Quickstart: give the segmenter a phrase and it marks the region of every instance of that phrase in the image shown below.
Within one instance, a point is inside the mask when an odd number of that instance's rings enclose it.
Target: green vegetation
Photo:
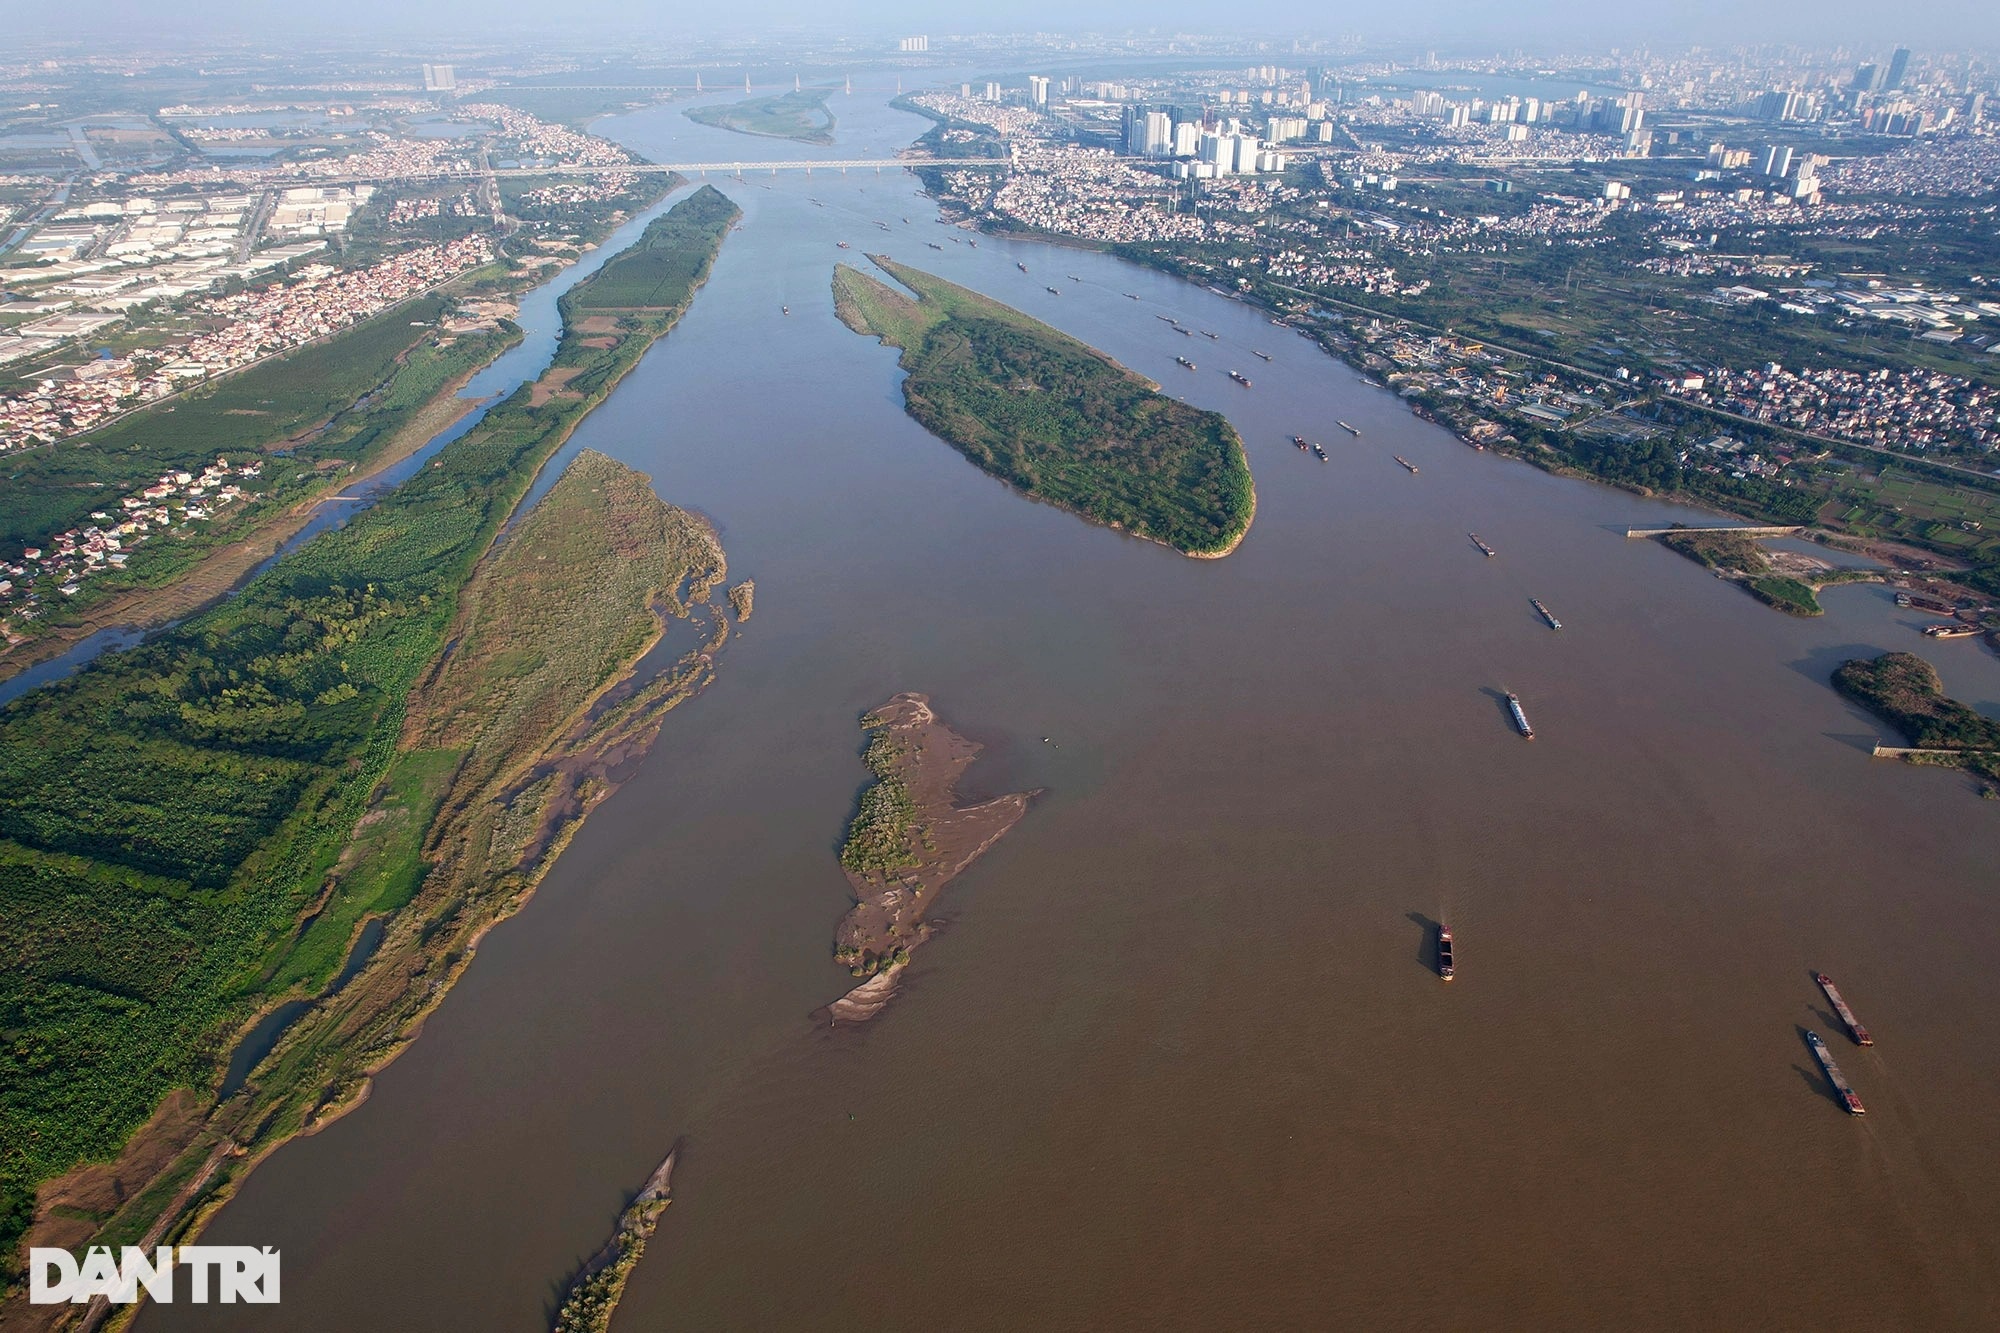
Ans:
[[[1770,573],[1771,559],[1753,538],[1731,532],[1697,532],[1667,533],[1660,538],[1662,544],[1707,567],[1727,574],[1755,598],[1789,614],[1810,617],[1824,613],[1812,586],[1793,577]]]
[[[567,329],[550,374],[517,392],[386,499],[289,554],[233,599],[0,709],[0,957],[0,1243],[9,1268],[39,1181],[114,1152],[172,1088],[212,1089],[231,1032],[287,994],[314,994],[333,973],[361,917],[427,901],[439,844],[417,834],[434,808],[458,830],[456,847],[513,808],[462,803],[467,780],[489,795],[537,725],[569,720],[576,696],[644,645],[636,618],[604,615],[594,595],[498,559],[520,582],[491,605],[516,606],[523,634],[555,633],[554,647],[485,652],[477,600],[459,652],[428,682],[474,569],[548,457],[680,315],[737,213],[707,188],[655,223],[692,250],[670,304],[620,311],[615,338],[581,334],[573,315],[596,281],[627,282],[622,256],[566,297]],[[242,1143],[295,1130],[316,1105],[353,1089],[354,1029],[322,1027],[315,1046],[287,1036],[262,1084],[243,1093],[259,1113],[229,1129]],[[435,904],[424,923],[397,916],[390,934],[415,951],[441,931],[463,965],[462,903]],[[473,738],[439,712],[440,690],[473,669],[488,729]],[[624,708],[577,723],[586,739],[638,725],[631,710],[663,697],[641,690]],[[399,757],[399,737],[420,724],[442,739],[416,748],[459,752],[450,776],[435,753]],[[631,589],[601,560],[592,566],[608,597]],[[428,997],[450,981],[449,959],[434,978],[417,969]],[[650,588],[661,569],[617,553]],[[534,550],[532,514],[506,551]],[[559,843],[559,818],[520,855]],[[541,580],[566,590],[559,606],[535,598]],[[475,877],[459,869],[443,881],[464,892]],[[691,562],[678,554],[666,601]]]
[[[1763,602],[1789,614],[1805,617],[1817,616],[1824,613],[1813,588],[1800,580],[1784,576],[1766,576],[1745,581],[1746,590]]]
[[[697,123],[747,134],[790,139],[823,146],[832,143],[835,118],[825,105],[830,89],[807,90],[749,98],[733,103],[690,108],[685,114]]]
[[[874,732],[862,759],[877,780],[863,791],[839,858],[843,867],[858,874],[889,875],[919,864],[911,843],[915,824],[915,808],[908,786],[896,773],[904,748],[881,728],[886,724],[872,715],[863,719],[863,727]]]
[[[1253,482],[1240,440],[1224,417],[1182,404],[1088,346],[995,301],[922,272],[873,255],[871,259],[920,297],[915,301],[848,265],[835,268],[836,308],[850,327],[903,349],[904,393],[909,414],[985,470],[1024,491],[1091,519],[1194,555],[1224,556],[1240,542],[1255,513]]]
[[[572,289],[564,299],[565,312],[608,311],[635,308],[680,308],[707,276],[715,250],[703,242],[712,235],[719,238],[740,215],[734,205],[711,186],[704,186],[651,224],[636,243],[607,264],[588,282]]]
[[[1850,659],[1835,671],[1832,684],[1842,693],[1860,703],[1901,731],[1915,748],[2000,751],[2000,723],[1945,695],[1937,672],[1922,658],[1906,652],[1892,652],[1873,659]]]
[[[455,301],[435,293],[404,304],[323,342],[219,380],[82,437],[10,456],[0,487],[0,548],[36,543],[85,520],[89,513],[157,479],[163,471],[226,456],[240,462],[278,448],[290,457],[272,459],[266,473],[279,476],[331,461],[365,461],[371,449],[394,432],[393,414],[413,410],[441,384],[499,350],[490,339],[470,338],[440,348],[434,326]],[[381,401],[367,401],[380,389]]]
[[[646,1187],[622,1213],[613,1237],[573,1281],[552,1325],[553,1333],[607,1333],[630,1274],[639,1261],[663,1211],[670,1201],[666,1191],[673,1160],[671,1154]]]

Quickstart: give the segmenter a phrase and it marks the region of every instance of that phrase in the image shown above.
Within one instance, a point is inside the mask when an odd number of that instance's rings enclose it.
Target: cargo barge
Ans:
[[[1191,371],[1197,369],[1195,363],[1183,356],[1176,356],[1176,361],[1179,365]]]
[[[1440,923],[1437,940],[1437,971],[1441,980],[1448,982],[1454,979],[1455,974],[1452,931],[1448,927]]]
[[[1417,474],[1419,470],[1418,466],[1409,460],[1400,455],[1394,455],[1395,461],[1412,474]]]
[[[1551,629],[1559,631],[1563,628],[1562,624],[1553,614],[1541,600],[1531,598],[1531,604],[1547,623]]]
[[[1981,632],[1980,626],[1954,620],[1925,626],[1922,631],[1926,636],[1941,639],[1951,639],[1974,636]]]
[[[1514,724],[1521,735],[1525,738],[1531,740],[1535,738],[1535,733],[1526,715],[1519,696],[1512,692],[1506,692],[1505,697]]]
[[[1937,614],[1950,616],[1954,614],[1955,608],[1939,600],[1905,592],[1898,592],[1895,596],[1896,605],[1901,608],[1910,609],[1919,609]]]
[[[1824,1041],[1815,1033],[1808,1032],[1805,1036],[1813,1054],[1849,1114],[1858,1116],[1865,1113],[1865,1108],[1833,1059]]]
[[[1252,387],[1252,383],[1251,379],[1235,369],[1228,372],[1230,378],[1243,387],[1248,388]]]
[[[1353,436],[1360,437],[1362,433],[1359,428],[1344,420],[1338,420],[1337,424]]]
[[[1855,1043],[1860,1046],[1872,1046],[1873,1040],[1867,1029],[1860,1024],[1838,991],[1832,980],[1825,973],[1815,973],[1815,980],[1822,990]]]
[[[1498,552],[1475,533],[1469,533],[1468,535],[1472,543],[1488,558],[1496,557]]]

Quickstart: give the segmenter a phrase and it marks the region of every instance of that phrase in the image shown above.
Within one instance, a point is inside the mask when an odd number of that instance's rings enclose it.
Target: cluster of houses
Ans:
[[[1771,362],[1759,370],[1719,369],[1676,377],[1665,386],[1671,394],[1810,433],[1872,445],[1923,450],[2000,447],[2000,391],[1984,384],[1931,369],[1857,371],[1827,368],[1790,370]]]
[[[92,512],[89,522],[57,534],[43,544],[25,547],[17,560],[0,559],[0,630],[13,640],[10,622],[30,621],[38,615],[45,584],[63,596],[75,596],[91,576],[124,567],[133,548],[151,537],[209,519],[217,510],[246,498],[242,483],[261,475],[262,463],[252,462],[232,467],[225,457],[197,471],[171,470],[138,492],[122,498],[115,507]]]
[[[179,344],[122,357],[101,357],[42,377],[0,398],[0,452],[51,442],[99,426],[112,417],[200,381],[348,328],[427,288],[492,259],[489,239],[477,234],[442,245],[411,248],[364,268],[340,271],[325,265],[309,265],[290,281],[260,289],[209,298],[193,306],[193,313],[207,329]]]

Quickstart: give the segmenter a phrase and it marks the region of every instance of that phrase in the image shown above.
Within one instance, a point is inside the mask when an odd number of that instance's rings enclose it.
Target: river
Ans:
[[[756,616],[629,784],[594,814],[526,911],[490,934],[464,979],[360,1109],[261,1165],[204,1238],[283,1250],[281,1306],[152,1309],[142,1327],[544,1329],[560,1287],[673,1141],[686,1135],[673,1201],[620,1313],[622,1329],[1294,1327],[1981,1327],[2000,1298],[2000,897],[1992,892],[2000,819],[1960,775],[1869,760],[1879,726],[1825,684],[1844,657],[1906,647],[1938,662],[1959,697],[2000,709],[2000,661],[1979,643],[1930,643],[1876,586],[1832,589],[1823,619],[1787,619],[1656,544],[1621,531],[1699,515],[1471,450],[1251,308],[1109,258],[945,229],[906,175],[791,173],[718,182],[746,214],[689,314],[577,434],[717,521],[735,577],[757,579]],[[893,352],[844,330],[830,310],[831,265],[874,248],[1042,316],[1236,423],[1250,450],[1260,511],[1236,555],[1198,563],[1020,499],[903,414]],[[833,856],[862,777],[857,715],[901,688],[929,692],[949,723],[988,744],[967,793],[1047,788],[1022,825],[944,893],[949,929],[918,953],[903,994],[869,1027],[826,1031],[807,1016],[851,982],[828,956],[847,888]],[[886,154],[924,128],[858,82],[829,150],[730,135],[655,108],[601,126],[660,161]],[[1824,1033],[1871,1113],[1841,1113],[1801,1038]],[[1841,1038],[1810,975],[1831,972],[1878,1041],[1861,1051]],[[1456,930],[1459,980],[1444,987],[1429,968],[1432,922]],[[1510,730],[1502,690],[1520,693],[1540,738]],[[1289,445],[1294,430],[1326,443],[1324,465]],[[1221,336],[1181,339],[1155,313]]]

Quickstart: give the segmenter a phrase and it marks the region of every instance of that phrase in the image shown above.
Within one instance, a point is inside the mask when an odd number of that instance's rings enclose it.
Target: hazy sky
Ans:
[[[91,32],[340,33],[351,38],[396,32],[472,33],[558,26],[585,36],[593,30],[655,29],[662,34],[750,30],[760,26],[804,26],[818,29],[952,31],[1058,29],[1353,33],[1384,42],[1401,37],[1493,47],[1560,43],[1571,47],[1647,41],[1678,47],[1696,43],[1719,48],[1747,42],[1930,44],[1955,50],[2000,45],[2000,18],[1990,0],[1925,0],[1902,4],[1871,0],[1458,0],[1358,0],[1237,0],[1007,0],[1003,3],[920,3],[915,0],[733,0],[726,4],[672,0],[594,0],[587,4],[554,4],[549,0],[338,0],[318,5],[275,0],[100,0],[78,11],[41,0],[0,0],[7,27],[44,36],[88,38]]]

